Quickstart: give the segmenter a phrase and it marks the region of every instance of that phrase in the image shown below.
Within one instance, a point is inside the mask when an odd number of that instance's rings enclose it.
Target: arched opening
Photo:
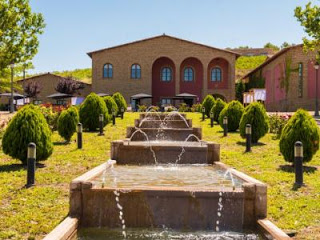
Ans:
[[[196,95],[201,102],[202,99],[202,94],[201,96],[203,85],[203,66],[200,60],[196,58],[192,57],[188,57],[190,58],[187,58],[181,63],[180,68],[180,93],[188,93]]]
[[[228,87],[229,73],[229,62],[226,60],[222,58],[213,58],[208,65],[207,71],[207,75],[208,89],[227,89]]]
[[[175,95],[175,65],[173,61],[169,58],[167,57],[160,57],[154,61],[152,68],[152,94],[153,98],[152,103],[154,105],[159,105],[161,101],[162,102],[168,104],[172,103],[172,99]]]

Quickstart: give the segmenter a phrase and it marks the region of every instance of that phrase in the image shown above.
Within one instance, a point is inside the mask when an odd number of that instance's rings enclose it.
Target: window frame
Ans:
[[[195,78],[195,72],[194,68],[190,66],[186,66],[185,68],[184,66],[183,75],[183,81],[186,82],[194,82]],[[185,75],[186,77],[185,72],[187,69],[191,69],[192,71],[192,80],[188,80],[188,78],[186,81]]]
[[[107,63],[103,65],[103,70],[102,77],[105,79],[112,79],[113,77],[113,65],[111,63]],[[105,76],[105,68],[106,68],[106,73],[107,73]],[[110,71],[111,69],[111,73],[110,75]],[[108,66],[107,69],[106,66],[107,66]]]
[[[173,79],[173,71],[171,67],[169,66],[164,66],[161,68],[160,75],[160,81],[163,82],[167,83],[172,81]],[[163,80],[163,70],[165,69],[169,69],[170,71],[170,79],[168,80]],[[167,74],[166,75],[167,77]]]
[[[131,65],[130,76],[131,79],[141,79],[142,75],[141,65],[137,63],[135,63]],[[139,75],[138,77],[138,73],[139,71]]]
[[[215,83],[219,83],[223,81],[223,72],[221,67],[219,66],[215,66],[211,68],[210,75],[210,81]],[[215,70],[219,70],[220,72],[220,80],[213,80],[213,71]],[[217,78],[217,73],[216,76]]]

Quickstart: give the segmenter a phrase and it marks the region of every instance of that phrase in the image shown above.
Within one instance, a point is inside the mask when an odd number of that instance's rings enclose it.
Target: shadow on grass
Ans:
[[[26,168],[26,166],[22,164],[13,164],[9,165],[4,165],[0,166],[0,172],[11,172],[18,171],[24,168]]]
[[[288,164],[286,165],[280,165],[277,170],[280,171],[282,171],[290,173],[294,173],[295,171],[294,166],[292,165],[288,165]],[[313,172],[317,171],[317,168],[316,167],[308,166],[303,166],[303,172],[308,173],[315,173]]]
[[[251,147],[252,145],[252,147],[257,146],[264,146],[267,144],[259,142],[257,143],[252,143]],[[242,146],[246,146],[246,142],[244,141],[239,141],[235,143]]]
[[[53,142],[53,145],[57,146],[66,145],[70,144],[70,142]]]

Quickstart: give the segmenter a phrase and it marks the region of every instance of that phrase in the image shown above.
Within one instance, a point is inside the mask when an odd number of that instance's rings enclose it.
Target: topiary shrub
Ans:
[[[118,107],[118,109],[120,112],[122,107],[123,108],[125,112],[127,109],[127,105],[126,101],[122,95],[121,93],[117,92],[115,93],[114,93],[112,97],[116,103]]]
[[[81,104],[79,113],[80,121],[82,124],[84,129],[91,131],[95,131],[99,126],[99,115],[102,114],[104,115],[104,126],[108,123],[110,118],[109,117],[108,110],[105,103],[101,97],[94,93],[90,93],[86,98],[82,104]]]
[[[106,96],[104,97],[103,98],[103,99],[107,107],[109,115],[110,114],[112,114],[113,110],[116,114],[117,115],[119,110],[117,105],[113,98],[110,96]]]
[[[283,128],[279,143],[280,147],[280,151],[284,157],[285,161],[290,162],[294,162],[294,145],[296,141],[301,141],[303,144],[303,152],[304,156],[303,161],[306,162],[310,161],[315,153],[319,150],[319,129],[316,122],[310,114],[306,110],[299,109],[290,119],[287,124]]]
[[[223,128],[223,119],[226,115],[228,118],[228,131],[231,132],[236,131],[239,127],[240,120],[242,116],[244,109],[243,105],[238,101],[234,100],[227,104],[220,113],[219,118],[219,123],[222,128]]]
[[[219,98],[215,101],[215,103],[211,109],[211,112],[213,112],[214,121],[218,122],[219,121],[219,117],[220,113],[227,104],[226,102]]]
[[[189,106],[185,103],[181,103],[178,110],[180,112],[190,112],[191,111]]]
[[[204,99],[202,103],[202,107],[206,108],[205,109],[205,113],[209,118],[210,116],[210,112],[212,108],[215,103],[215,100],[213,96],[211,95],[207,95]]]
[[[67,142],[70,142],[71,138],[76,131],[77,127],[77,125],[79,122],[79,116],[78,111],[76,107],[71,107],[66,110],[62,111],[58,119],[58,132],[60,136],[64,138]]]
[[[252,133],[251,138],[252,143],[257,143],[260,138],[262,137],[268,132],[269,128],[269,120],[268,116],[264,107],[261,103],[255,102],[253,103],[252,103],[246,107],[240,121],[239,130],[240,128],[240,134],[243,139],[246,135],[245,131],[246,127],[246,124],[251,124]]]
[[[27,158],[27,149],[29,143],[33,142],[37,145],[36,154],[36,161],[46,160],[52,153],[53,149],[53,145],[51,139],[51,131],[47,122],[43,115],[40,111],[39,107],[32,105],[27,105],[18,111],[9,124],[4,134],[2,142],[2,148],[4,153],[9,155],[22,161],[22,163],[26,164]]]

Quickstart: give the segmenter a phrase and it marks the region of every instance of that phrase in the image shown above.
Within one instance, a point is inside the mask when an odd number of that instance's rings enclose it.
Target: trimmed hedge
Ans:
[[[117,115],[119,110],[117,105],[113,98],[110,96],[105,96],[107,97],[103,97],[103,99],[108,109],[108,112],[111,116],[112,114],[113,110],[116,114]]]
[[[71,138],[76,131],[77,129],[77,125],[79,122],[79,116],[78,109],[75,107],[71,107],[66,110],[62,111],[58,119],[58,132],[60,136],[64,138],[67,142],[70,142]]]
[[[236,131],[239,127],[240,120],[242,116],[244,109],[243,105],[238,101],[234,100],[227,104],[220,113],[219,118],[219,123],[222,128],[223,128],[223,119],[226,115],[228,118],[228,131],[231,132]]]
[[[27,105],[18,111],[9,124],[4,134],[2,142],[2,148],[4,153],[9,155],[22,161],[22,163],[26,164],[27,158],[27,152],[28,144],[32,142],[36,144],[36,161],[46,160],[52,153],[53,149],[53,145],[51,139],[51,131],[49,126],[40,110],[38,106],[31,105]]]
[[[283,129],[281,135],[279,144],[280,146],[280,151],[284,157],[285,161],[290,162],[294,162],[294,145],[296,141],[301,141],[303,144],[303,152],[304,156],[303,161],[308,162],[312,159],[313,155],[318,151],[319,147],[319,135],[320,137],[319,129],[316,122],[310,114],[306,111],[300,108],[290,119]]]
[[[264,107],[261,103],[255,102],[249,105],[245,108],[244,112],[240,121],[240,127],[239,125],[240,133],[241,137],[246,137],[245,128],[246,130],[246,124],[251,124],[252,133],[251,137],[252,143],[257,143],[259,139],[265,135],[268,132],[269,128],[269,120],[268,116]]]
[[[219,120],[219,116],[221,112],[223,109],[227,104],[226,102],[219,98],[215,101],[215,103],[212,108],[211,111],[212,112],[213,112],[214,121],[218,122]]]
[[[114,93],[112,97],[116,103],[118,107],[119,113],[121,110],[122,107],[124,109],[124,113],[127,109],[127,105],[126,101],[121,93],[117,92],[115,93]]]
[[[202,107],[206,108],[205,109],[205,113],[209,118],[210,116],[210,112],[215,103],[215,100],[213,96],[211,95],[207,95],[204,99],[202,103]]]
[[[105,103],[101,97],[94,93],[90,93],[86,98],[84,102],[81,104],[79,112],[80,121],[82,124],[84,129],[91,131],[96,131],[99,126],[99,115],[102,114],[104,115],[104,126],[108,123],[110,119],[109,117],[108,110]]]

